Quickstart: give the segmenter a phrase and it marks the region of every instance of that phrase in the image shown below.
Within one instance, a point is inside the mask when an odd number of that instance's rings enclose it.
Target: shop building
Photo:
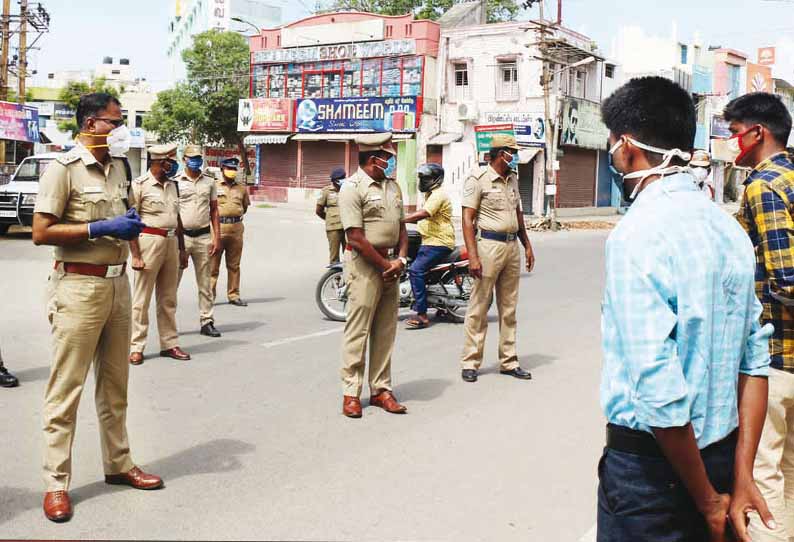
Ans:
[[[287,201],[292,197],[312,198],[313,191],[327,184],[330,170],[342,166],[351,174],[358,166],[358,152],[354,139],[362,133],[393,131],[398,154],[397,177],[409,206],[416,203],[415,169],[418,162],[425,161],[426,137],[435,133],[437,95],[435,91],[436,61],[440,31],[438,23],[426,20],[417,21],[411,16],[384,16],[367,13],[345,12],[313,16],[277,29],[266,30],[251,39],[251,99],[242,101],[240,108],[240,130],[248,133],[245,143],[256,145],[257,157],[255,196],[272,201]]]

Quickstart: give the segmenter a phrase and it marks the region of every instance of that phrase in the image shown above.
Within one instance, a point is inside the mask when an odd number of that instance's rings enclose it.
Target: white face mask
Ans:
[[[709,173],[707,169],[702,167],[697,166],[691,168],[691,172],[695,179],[700,183],[704,182],[708,177]]]
[[[107,137],[107,141],[109,152],[111,156],[118,157],[126,155],[130,149],[131,143],[131,135],[126,125],[122,125],[112,130]]]
[[[637,141],[625,135],[609,150],[609,154],[614,154],[627,140],[633,145],[643,150],[653,153],[662,155],[664,158],[661,164],[650,169],[637,171],[622,175],[624,180],[635,179],[640,179],[629,198],[630,201],[635,199],[642,188],[646,179],[655,175],[665,176],[677,173],[685,173],[690,171],[690,168],[685,166],[671,166],[669,165],[673,158],[678,157],[687,162],[691,159],[691,153],[676,148],[669,150],[651,146]]]

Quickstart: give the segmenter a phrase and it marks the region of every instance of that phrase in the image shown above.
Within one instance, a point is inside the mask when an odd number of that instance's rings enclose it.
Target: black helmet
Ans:
[[[417,174],[419,181],[419,190],[424,193],[429,192],[443,183],[444,175],[444,170],[439,164],[433,163],[429,163],[418,166],[417,170]]]

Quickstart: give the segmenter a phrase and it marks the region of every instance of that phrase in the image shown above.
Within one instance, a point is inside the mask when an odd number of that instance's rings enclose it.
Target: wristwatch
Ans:
[[[402,263],[405,268],[406,267],[408,262],[406,257],[400,257],[398,258]]]

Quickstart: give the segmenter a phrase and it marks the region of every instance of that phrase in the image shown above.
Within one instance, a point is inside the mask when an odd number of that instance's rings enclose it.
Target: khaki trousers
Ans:
[[[240,299],[240,265],[243,247],[244,231],[244,226],[242,222],[235,224],[221,224],[221,250],[212,257],[211,266],[211,287],[213,302],[216,297],[216,286],[220,272],[221,258],[225,254],[227,274],[227,299],[231,301]]]
[[[754,474],[756,482],[779,528],[774,531],[767,529],[756,514],[751,515],[749,532],[754,542],[787,542],[794,541],[794,374],[770,368],[769,381],[768,409],[761,440],[754,465]]]
[[[127,392],[129,364],[127,358],[130,335],[130,288],[127,276],[107,279],[68,274],[56,269],[50,278],[47,312],[52,332],[52,355],[51,370],[45,393],[43,424],[45,445],[43,476],[47,491],[68,490],[71,482],[71,457],[78,407],[89,369],[93,363],[95,382],[95,400],[105,474],[119,474],[129,472],[133,467],[126,428]]]
[[[201,326],[214,322],[214,315],[213,296],[211,284],[211,259],[209,253],[212,243],[212,239],[210,233],[202,236],[194,238],[185,235],[185,248],[193,264],[198,289],[199,299],[200,321]],[[184,269],[179,268],[179,282],[181,283]]]
[[[343,229],[337,230],[329,230],[326,232],[329,245],[329,263],[333,264],[340,261],[340,257],[341,251],[344,251],[346,242],[345,237],[345,233]]]
[[[179,278],[179,249],[176,237],[163,237],[143,233],[138,239],[145,268],[141,271],[135,271],[132,312],[133,328],[130,352],[143,352],[146,345],[149,323],[149,307],[153,291],[155,291],[157,323],[159,333],[161,350],[167,350],[178,346],[178,337],[176,321],[177,293]]]
[[[399,304],[399,281],[384,283],[380,272],[354,251],[345,251],[345,278],[348,288],[347,317],[342,348],[342,376],[344,395],[349,396],[360,397],[363,385],[367,348],[369,343],[369,385],[372,396],[384,390],[392,391],[391,378],[391,360],[396,334]]]
[[[516,348],[516,313],[518,298],[518,290],[521,267],[521,252],[517,241],[506,243],[492,240],[480,239],[477,246],[483,270],[483,278],[475,280],[464,324],[465,334],[462,362],[462,369],[479,369],[482,363],[484,347],[488,325],[487,314],[495,288],[499,320],[499,328],[500,332],[498,352],[501,370],[512,370],[519,366]]]

